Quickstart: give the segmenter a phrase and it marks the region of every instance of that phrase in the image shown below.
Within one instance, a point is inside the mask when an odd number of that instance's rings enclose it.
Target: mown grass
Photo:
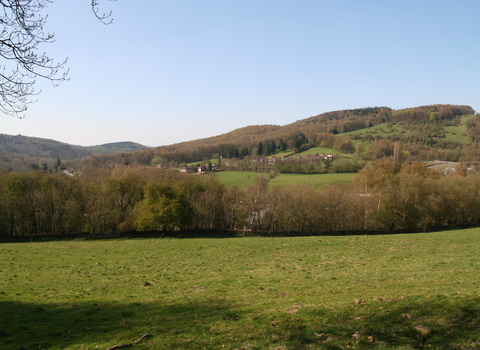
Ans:
[[[409,349],[422,347],[436,349],[472,349],[480,347],[480,256],[480,228],[459,231],[396,235],[328,237],[253,237],[222,239],[146,239],[20,243],[5,243],[0,246],[1,270],[0,313],[0,349],[107,349],[116,345],[128,344],[148,333],[153,336],[134,345],[136,349]],[[432,330],[423,335],[414,328],[420,324]]]
[[[274,178],[269,181],[269,185],[272,186],[280,185],[281,186],[289,186],[299,184],[312,184],[318,187],[339,182],[351,182],[356,173],[327,173],[325,174],[277,174]]]
[[[277,174],[272,178],[270,180],[270,174],[257,173],[253,172],[229,171],[221,171],[214,174],[228,187],[234,187],[232,186],[243,187],[255,184],[255,178],[262,176],[269,179],[269,186],[287,186],[305,183],[308,184],[313,184],[318,187],[338,182],[350,182],[357,173],[338,173],[316,174]]]
[[[214,172],[215,176],[219,178],[227,187],[235,187],[233,186],[241,187],[245,187],[254,184],[257,177],[263,177],[270,178],[270,174],[242,171],[221,171],[215,173]]]

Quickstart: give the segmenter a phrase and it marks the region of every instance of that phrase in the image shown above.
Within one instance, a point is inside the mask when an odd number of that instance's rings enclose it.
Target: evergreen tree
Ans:
[[[294,147],[299,148],[303,145],[308,143],[309,142],[307,137],[302,133],[300,133],[300,134],[296,139],[295,137],[294,143]]]
[[[259,156],[263,155],[264,151],[263,149],[263,145],[261,141],[260,141],[257,146],[257,151],[256,155],[260,155]]]
[[[57,172],[59,171],[61,167],[61,163],[60,159],[57,159],[54,169],[56,173]]]
[[[243,148],[240,153],[240,158],[243,159],[247,154],[248,156],[248,149],[244,148]]]
[[[282,153],[283,152],[287,150],[287,144],[282,140],[284,139],[280,139],[279,145],[279,149]]]
[[[272,154],[276,152],[277,147],[275,141],[271,141],[268,145],[268,149],[267,154]]]

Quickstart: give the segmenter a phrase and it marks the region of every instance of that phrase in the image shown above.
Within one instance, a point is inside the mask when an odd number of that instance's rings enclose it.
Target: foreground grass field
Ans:
[[[435,349],[475,349],[480,347],[480,228],[458,231],[408,235],[272,238],[259,237],[219,239],[144,239],[89,241],[64,241],[29,243],[4,243],[0,245],[0,349],[109,349],[119,345],[130,344],[148,334],[133,346],[138,349],[408,349],[424,347]]]

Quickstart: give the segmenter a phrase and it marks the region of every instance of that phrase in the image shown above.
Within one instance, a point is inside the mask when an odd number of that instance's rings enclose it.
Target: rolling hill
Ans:
[[[384,156],[393,156],[393,143],[401,143],[401,148],[407,154],[423,159],[449,157],[458,159],[468,153],[468,147],[480,137],[480,120],[471,107],[445,104],[437,104],[396,110],[386,107],[371,107],[329,112],[296,121],[283,126],[275,125],[254,125],[243,127],[221,135],[164,146],[150,148],[131,142],[120,142],[88,147],[75,146],[51,140],[21,136],[0,135],[0,171],[19,171],[26,170],[30,164],[52,163],[59,159],[72,161],[78,164],[78,160],[88,157],[93,157],[92,164],[138,164],[142,165],[171,164],[180,164],[192,162],[199,162],[218,157],[242,159],[262,155],[283,154],[288,150],[287,154],[304,153],[314,147],[322,147],[336,150],[342,154],[353,153],[365,160],[371,160]]]
[[[353,153],[354,144],[361,142],[370,147],[376,141],[394,142],[399,141],[410,146],[408,151],[417,154],[427,148],[456,149],[465,144],[456,140],[460,137],[469,144],[469,139],[464,136],[472,130],[475,111],[470,106],[443,105],[439,104],[396,110],[386,107],[374,107],[330,112],[297,121],[284,126],[272,125],[257,125],[241,128],[222,135],[165,146],[142,151],[144,160],[155,158],[164,162],[189,163],[222,156],[228,158],[242,158],[246,156],[267,155],[288,149],[293,153],[304,151],[315,146],[325,146],[333,149],[337,141],[339,151]],[[391,125],[402,125],[403,131],[399,134],[390,133]],[[369,135],[367,131],[384,128],[386,132],[382,135]],[[459,127],[465,131],[454,137],[451,131]],[[465,117],[472,121],[467,126]],[[346,147],[339,146],[342,141]],[[362,131],[355,135],[354,131]]]
[[[63,161],[74,160],[80,159],[98,154],[104,154],[122,152],[132,152],[148,148],[135,142],[126,142],[110,143],[97,146],[84,147],[72,145],[65,143],[53,140],[34,137],[29,137],[21,135],[10,135],[0,134],[0,171],[23,171],[28,169],[30,165],[47,164],[52,164],[59,159]]]

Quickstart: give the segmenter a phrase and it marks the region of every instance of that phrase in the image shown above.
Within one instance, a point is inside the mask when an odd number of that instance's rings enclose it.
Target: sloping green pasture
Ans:
[[[299,152],[300,153],[294,155],[299,155],[303,157],[303,156],[311,154],[321,154],[321,153],[325,154],[325,155],[330,153],[340,157],[350,157],[352,156],[345,153],[342,153],[331,148],[321,147],[314,147],[305,151]]]
[[[28,243],[3,243],[0,247],[1,270],[0,309],[0,349],[108,349],[118,345],[131,344],[146,334],[152,335],[131,346],[136,349],[402,349],[422,348],[443,349],[477,349],[480,345],[480,228],[460,231],[397,235],[326,237],[264,237],[184,239],[142,239],[90,241],[63,241]]]
[[[349,136],[353,138],[357,135],[364,137],[369,134],[374,137],[379,136],[383,138],[390,136],[400,135],[409,136],[414,132],[408,129],[401,123],[385,123],[378,125],[372,127],[350,132],[343,133],[342,135]],[[469,120],[475,117],[474,115],[461,117],[458,125],[454,126],[444,126],[442,127],[445,132],[445,138],[448,140],[455,141],[464,144],[469,144],[470,141],[467,135],[468,130],[466,124]]]
[[[404,134],[405,135],[411,135],[412,131],[405,129],[401,124],[397,123],[386,123],[378,125],[372,127],[358,130],[350,132],[342,133],[341,135],[347,136],[355,138],[355,135],[360,135],[361,137],[365,137],[369,134],[374,137],[379,136],[383,138],[397,134],[400,135]]]
[[[466,123],[471,119],[475,117],[476,116],[472,115],[470,116],[465,116],[460,118],[460,124],[456,126],[446,126],[444,127],[446,134],[446,138],[450,140],[459,142],[463,144],[469,144],[470,142],[469,138],[467,134],[468,131]]]

